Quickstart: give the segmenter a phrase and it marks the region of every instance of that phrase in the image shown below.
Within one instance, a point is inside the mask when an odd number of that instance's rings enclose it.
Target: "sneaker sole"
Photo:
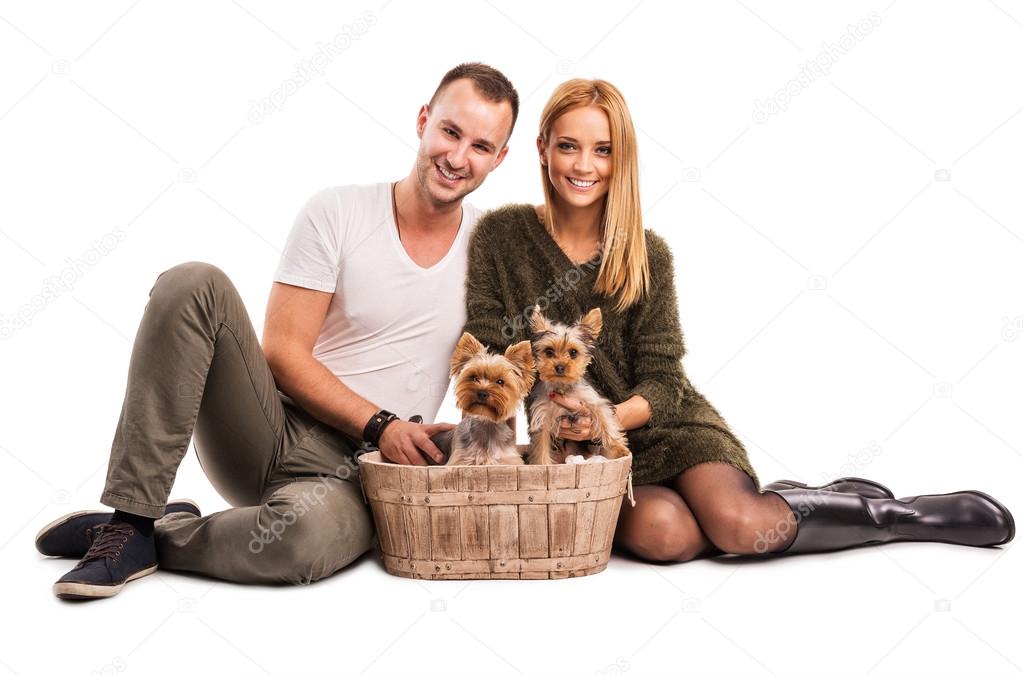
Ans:
[[[143,577],[153,573],[159,568],[157,564],[137,572],[126,579],[123,583],[115,585],[99,585],[69,582],[56,583],[53,588],[55,596],[62,599],[94,599],[111,597],[119,593],[126,583]]]

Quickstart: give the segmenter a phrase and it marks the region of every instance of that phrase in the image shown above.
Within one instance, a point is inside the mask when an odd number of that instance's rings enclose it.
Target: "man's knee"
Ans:
[[[331,575],[349,564],[370,548],[373,530],[370,514],[361,499],[358,488],[345,481],[326,479],[300,482],[301,487],[270,500],[265,506],[269,516],[269,524],[264,524],[271,538],[265,550],[272,553],[270,562],[275,568],[275,575],[282,581],[299,584],[309,583]]]
[[[214,265],[199,261],[192,261],[173,266],[160,274],[150,292],[150,296],[170,294],[179,295],[191,295],[198,289],[209,288],[228,279],[227,275],[219,268]]]

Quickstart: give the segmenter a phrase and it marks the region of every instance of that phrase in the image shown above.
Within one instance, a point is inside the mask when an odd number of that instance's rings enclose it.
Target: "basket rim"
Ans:
[[[519,466],[532,467],[567,466],[563,464],[541,465],[524,464],[520,465],[470,465],[466,464],[456,465],[431,465],[425,466],[400,464],[384,461],[379,450],[361,454],[357,458],[358,463],[377,466],[398,467],[402,470],[434,471],[466,468],[470,469],[485,468],[491,466],[510,466],[518,468]],[[616,459],[609,459],[598,464],[632,461],[632,453]]]

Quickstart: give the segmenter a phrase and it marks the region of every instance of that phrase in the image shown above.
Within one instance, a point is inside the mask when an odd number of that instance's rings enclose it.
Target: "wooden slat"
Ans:
[[[389,555],[394,555],[394,548],[388,527],[387,519],[384,512],[384,502],[371,501],[371,508],[379,542],[382,552]]]
[[[596,508],[594,516],[594,522],[589,551],[595,553],[603,551],[605,547],[604,544],[607,540],[609,536],[609,531],[614,524],[611,521],[611,516],[615,506],[615,500],[611,499],[596,502]]]
[[[491,492],[504,492],[517,490],[517,466],[487,466],[488,482],[488,490]]]
[[[466,560],[490,558],[489,514],[487,506],[465,506],[457,507],[459,511],[461,538],[461,557]]]
[[[420,506],[410,506],[404,508],[407,535],[409,542],[409,557],[415,559],[432,559],[431,535],[431,520],[428,507]]]
[[[519,553],[522,558],[533,558],[548,557],[548,536],[547,505],[519,505]]]
[[[488,471],[486,466],[465,466],[458,469],[459,491],[464,492],[476,492],[487,491],[488,487]]]
[[[598,462],[596,463],[586,463],[577,465],[578,475],[578,487],[591,487],[599,485],[604,468],[607,462]]]
[[[584,502],[576,505],[576,521],[573,550],[572,548],[572,554],[577,555],[585,553],[589,553],[593,529],[593,524],[596,507],[596,502]]]
[[[562,557],[572,555],[574,546],[575,522],[575,517],[577,505],[573,504],[550,504],[548,508],[550,539],[550,557]]]
[[[404,557],[408,556],[408,541],[406,533],[404,516],[403,512],[405,508],[400,505],[383,503],[383,515],[386,521],[390,540],[391,550],[391,554],[400,557]]]
[[[460,533],[458,507],[430,507],[431,529],[434,560],[457,560],[461,558],[460,547]]]
[[[551,465],[547,467],[548,471],[548,485],[550,489],[561,488],[574,488],[576,485],[577,474],[576,465],[569,465],[562,464],[558,465]]]
[[[534,466],[526,465],[517,467],[518,471],[518,490],[547,490],[547,466]]]
[[[432,467],[426,470],[429,472],[429,492],[454,492],[458,490],[458,474],[459,468],[453,467]]]
[[[519,542],[518,507],[511,505],[492,505],[488,508],[490,543],[490,557],[494,560],[507,560],[519,558]]]

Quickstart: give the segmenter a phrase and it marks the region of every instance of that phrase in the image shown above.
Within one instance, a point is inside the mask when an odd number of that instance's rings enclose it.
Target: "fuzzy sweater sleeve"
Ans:
[[[649,293],[636,308],[636,313],[631,323],[631,332],[627,347],[630,354],[635,385],[628,394],[642,396],[650,405],[652,413],[649,425],[661,425],[677,421],[685,383],[685,377],[681,359],[685,353],[684,340],[679,320],[677,297],[675,288],[673,256],[668,245],[661,237],[647,230],[646,239],[651,279]]]
[[[511,344],[511,336],[507,327],[505,304],[499,282],[500,274],[493,257],[496,223],[492,222],[493,215],[488,214],[483,216],[475,228],[469,243],[466,283],[466,323],[463,329],[500,354]]]

